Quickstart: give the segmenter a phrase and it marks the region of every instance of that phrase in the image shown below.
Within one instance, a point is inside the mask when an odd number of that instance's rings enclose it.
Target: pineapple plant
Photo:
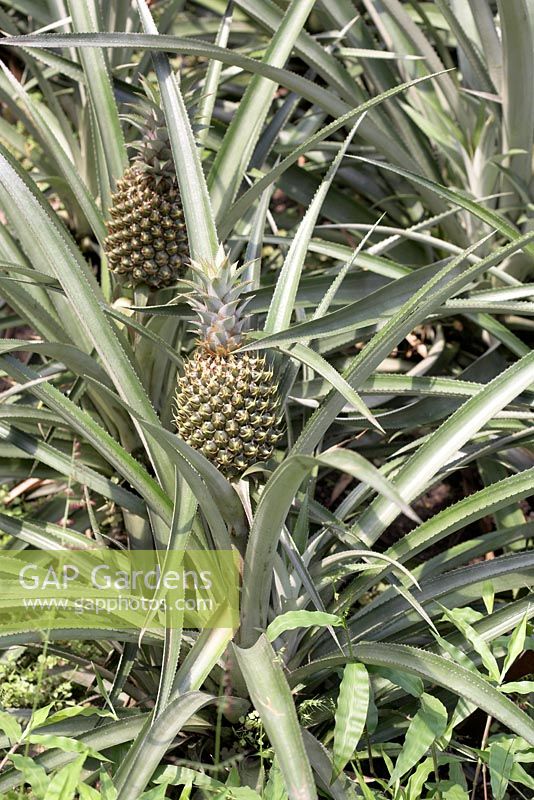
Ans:
[[[175,15],[177,4],[74,2],[59,4],[2,0],[3,51],[18,47],[20,80],[4,72],[0,92],[17,91],[0,126],[0,207],[8,222],[0,236],[1,407],[0,466],[9,494],[26,496],[24,519],[14,517],[11,500],[0,517],[5,571],[21,546],[38,561],[40,548],[178,549],[239,550],[241,626],[196,633],[184,626],[164,634],[87,628],[82,620],[69,632],[21,623],[19,646],[66,655],[77,638],[92,644],[90,654],[72,653],[84,686],[98,674],[111,677],[109,691],[99,682],[80,712],[95,711],[92,719],[55,718],[53,738],[38,708],[42,737],[34,756],[42,782],[71,780],[74,794],[134,798],[207,786],[266,796],[275,785],[286,798],[351,797],[363,787],[380,798],[414,790],[423,797],[479,791],[504,752],[514,757],[509,782],[525,780],[534,727],[520,706],[529,686],[519,673],[529,640],[532,523],[524,512],[532,487],[531,284],[517,277],[532,265],[533,240],[519,235],[533,199],[529,101],[521,90],[533,68],[528,20],[509,3],[478,2],[485,35],[479,38],[468,4],[430,4],[424,19],[403,3],[354,23],[350,0],[319,9],[309,27],[302,18],[314,0],[268,4],[265,20],[219,18],[222,5],[191,0]],[[215,256],[220,238],[263,260],[254,277],[271,344],[292,358],[282,387],[247,332],[246,270]],[[172,169],[167,134],[158,110],[144,121],[138,156],[128,172],[121,118],[158,76],[176,166]],[[0,797],[37,773],[29,760],[18,757],[28,740],[4,712],[0,719]],[[188,260],[180,204],[193,256],[191,304],[197,318],[195,343],[186,334],[168,265],[165,231],[185,248],[171,266],[180,282]],[[135,187],[114,200],[106,249],[118,283],[138,287],[131,318],[117,310],[105,270],[95,270],[111,190]],[[214,478],[214,463],[232,482],[272,452],[279,434],[282,394],[289,441],[285,457],[249,491]],[[438,56],[461,68],[407,91],[401,86],[415,49],[425,57],[416,72],[441,71]],[[480,750],[465,748],[464,710],[476,704],[483,710],[466,725],[492,717],[492,735]],[[414,738],[429,713],[443,731],[408,769]],[[342,390],[348,382],[366,398],[386,432],[379,435]],[[344,111],[370,99],[375,105],[353,137]],[[90,768],[57,746],[59,736],[92,754]],[[425,522],[406,533],[406,501],[424,510]],[[151,25],[149,5],[155,6],[161,34],[173,33],[158,46]],[[13,648],[13,634],[0,630],[0,663]],[[196,481],[183,462],[192,452],[185,441],[209,458],[195,458]],[[319,74],[319,86],[301,79],[301,65]],[[153,210],[166,216],[176,200],[176,220],[164,226]],[[109,757],[96,784],[96,751]],[[153,303],[143,303],[150,290],[169,285]],[[21,22],[19,9],[30,4],[36,16]],[[220,687],[228,701],[209,712]],[[524,81],[513,74],[513,62],[525,64]],[[66,4],[72,21],[50,10]],[[365,57],[371,47],[390,61]],[[94,141],[102,144],[102,157],[92,158]],[[8,354],[29,350],[24,363]],[[479,243],[488,226],[498,235]],[[174,412],[179,436],[169,434]],[[87,34],[94,19],[103,32]],[[217,30],[217,50],[206,40]],[[202,732],[193,722],[202,708]],[[153,69],[145,47],[157,54]]]
[[[141,141],[133,145],[138,151],[134,162],[118,181],[109,212],[108,231],[105,246],[111,270],[123,280],[125,284],[137,286],[143,283],[154,290],[175,283],[185,270],[185,261],[188,255],[188,244],[179,189],[176,177],[168,134],[162,111],[153,104],[145,117]]]
[[[265,356],[256,353],[235,352],[244,342],[249,321],[246,311],[248,300],[241,297],[248,283],[241,279],[244,267],[238,268],[236,263],[231,263],[221,248],[214,262],[192,262],[192,269],[198,280],[187,300],[197,316],[194,326],[199,336],[197,349],[185,364],[184,373],[179,379],[175,402],[175,422],[178,433],[189,445],[200,451],[229,479],[235,479],[254,463],[268,460],[281,436],[280,423],[280,402],[277,380]]]

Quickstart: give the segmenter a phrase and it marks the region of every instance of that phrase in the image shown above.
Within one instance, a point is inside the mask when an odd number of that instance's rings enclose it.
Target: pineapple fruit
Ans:
[[[178,433],[189,445],[200,451],[230,480],[234,480],[254,463],[267,460],[281,436],[280,423],[280,404],[277,381],[265,357],[259,354],[233,352],[244,343],[248,319],[245,310],[248,301],[240,298],[246,283],[242,282],[236,264],[231,264],[221,251],[214,263],[193,263],[192,268],[197,277],[197,283],[188,301],[199,317],[194,326],[199,334],[198,348],[190,359],[185,363],[183,376],[179,379],[175,405],[175,422]]]
[[[188,250],[187,237],[178,185],[175,173],[170,144],[164,119],[160,109],[153,106],[145,121],[142,139],[137,146],[138,154],[133,164],[117,183],[117,190],[113,195],[105,247],[111,270],[122,278],[126,284],[136,286],[143,284],[156,289],[172,284],[185,272]]]

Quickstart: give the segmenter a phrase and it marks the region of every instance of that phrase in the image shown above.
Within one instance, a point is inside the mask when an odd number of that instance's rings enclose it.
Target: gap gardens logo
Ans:
[[[0,633],[22,633],[36,627],[42,630],[95,629],[112,631],[135,630],[139,632],[160,634],[167,628],[183,627],[200,629],[213,627],[236,628],[239,620],[239,575],[236,555],[230,551],[124,551],[97,548],[84,550],[22,551],[0,556],[0,578],[2,590],[0,600]]]

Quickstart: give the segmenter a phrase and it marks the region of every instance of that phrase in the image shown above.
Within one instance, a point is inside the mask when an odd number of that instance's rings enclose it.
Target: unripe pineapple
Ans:
[[[246,284],[240,281],[240,271],[221,254],[214,264],[193,264],[192,268],[198,277],[198,283],[189,301],[199,318],[195,325],[200,335],[198,348],[192,357],[185,363],[184,374],[179,380],[176,398],[175,422],[179,435],[191,446],[200,451],[229,479],[234,479],[254,463],[267,460],[273,453],[274,446],[280,438],[280,405],[277,381],[265,357],[257,354],[233,352],[242,345],[248,320],[245,311],[247,300],[241,301],[240,296]]]
[[[188,256],[187,238],[179,190],[174,168],[170,144],[162,112],[154,107],[146,119],[142,140],[137,146],[138,154],[133,164],[117,183],[117,190],[113,195],[105,247],[111,270],[122,277],[127,285],[145,284],[155,289],[174,283],[185,271],[185,263]]]

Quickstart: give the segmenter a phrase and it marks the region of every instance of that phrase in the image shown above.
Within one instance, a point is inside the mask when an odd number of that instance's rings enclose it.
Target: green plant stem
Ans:
[[[225,677],[223,672],[221,679],[219,689],[219,702],[217,706],[217,718],[215,731],[214,754],[214,763],[215,767],[219,766],[220,762],[221,743],[222,725],[223,700],[224,693]]]
[[[482,767],[482,761],[479,757],[473,781],[471,796],[471,800],[475,800],[477,785],[480,774]],[[482,750],[485,748],[493,719],[490,715],[488,715],[485,726],[481,741],[480,749]]]
[[[435,743],[432,743],[431,749],[433,764],[436,783],[436,796],[437,800],[442,800],[442,796],[440,788],[439,768],[437,750]]]

